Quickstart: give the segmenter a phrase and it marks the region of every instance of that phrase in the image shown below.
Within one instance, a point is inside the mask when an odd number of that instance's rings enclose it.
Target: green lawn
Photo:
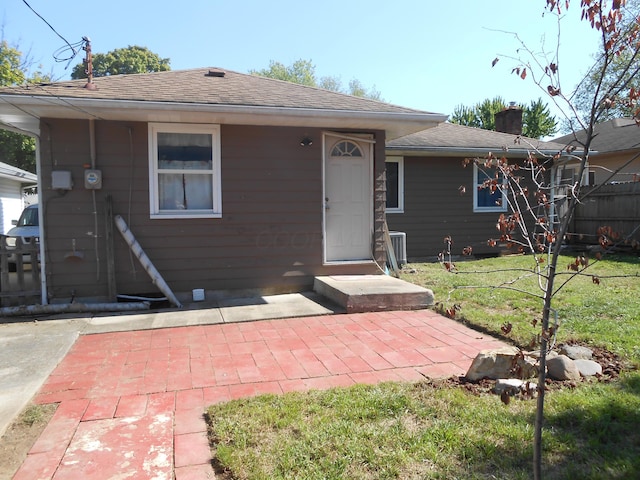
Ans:
[[[530,479],[535,401],[513,401],[505,405],[494,395],[478,395],[445,382],[424,382],[418,383],[394,383],[245,399],[212,406],[207,411],[213,453],[217,463],[235,479]],[[640,476],[640,374],[632,369],[612,383],[584,382],[576,388],[550,391],[546,397],[546,422],[543,437],[545,479],[631,479]],[[640,364],[640,278],[619,277],[623,275],[639,275],[639,258],[616,257],[593,265],[586,271],[601,278],[599,286],[589,277],[577,278],[562,289],[555,304],[561,324],[558,340],[574,339],[606,347],[623,356],[632,365]],[[402,278],[431,288],[445,308],[459,303],[458,320],[498,333],[507,321],[513,325],[509,336],[515,344],[527,345],[535,332],[530,321],[538,315],[540,301],[531,296],[493,288],[467,288],[471,286],[491,286],[514,279],[513,269],[525,269],[530,265],[531,257],[517,256],[458,263],[456,274],[447,273],[438,264],[411,264]],[[534,278],[524,278],[510,286],[522,290],[535,288]],[[562,275],[571,257],[561,259]]]
[[[448,308],[455,303],[462,306],[455,317],[491,332],[501,333],[500,327],[507,322],[513,325],[509,338],[521,347],[527,346],[539,329],[533,329],[532,320],[540,318],[542,300],[532,295],[541,295],[537,277],[530,273],[534,261],[532,257],[523,255],[456,262],[456,273],[447,272],[440,264],[413,264],[401,274],[404,280],[432,289],[438,302]],[[576,257],[562,256],[559,262],[555,286],[566,284],[557,294],[553,306],[557,310],[560,327],[558,331],[558,341],[576,340],[605,347],[634,361],[640,360],[640,259],[636,256],[613,256],[601,261],[593,261],[583,273],[567,282],[573,272],[567,268]],[[598,277],[599,284],[594,283],[592,276]],[[501,284],[506,288],[494,288]]]

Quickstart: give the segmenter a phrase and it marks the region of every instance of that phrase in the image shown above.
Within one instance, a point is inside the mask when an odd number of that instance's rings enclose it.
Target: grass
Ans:
[[[230,473],[230,479],[530,479],[535,401],[512,401],[507,407],[494,395],[479,395],[446,382],[427,381],[419,383],[394,383],[280,395],[267,395],[210,406],[207,415],[215,461]],[[574,389],[554,390],[546,396],[543,473],[546,479],[635,479],[640,471],[640,373],[631,370],[612,383],[584,382]],[[610,348],[633,364],[640,362],[640,283],[637,278],[611,278],[622,274],[638,275],[640,262],[637,258],[616,257],[594,265],[587,270],[602,279],[598,286],[588,277],[574,279],[557,297],[556,307],[562,323],[558,340],[577,339]],[[534,331],[530,321],[539,313],[540,301],[529,296],[492,288],[465,288],[470,285],[490,287],[513,276],[504,270],[525,268],[530,260],[527,256],[460,262],[457,274],[447,273],[437,264],[410,265],[416,272],[403,274],[405,279],[430,287],[444,305],[460,304],[459,319],[497,334],[505,321],[513,324],[510,336],[516,344],[528,344]],[[533,287],[533,278],[519,280],[517,287],[523,289]],[[560,264],[566,266],[572,259],[566,256]]]
[[[523,347],[527,346],[538,331],[532,326],[533,320],[541,317],[542,300],[532,295],[541,295],[536,277],[527,274],[533,263],[532,257],[522,255],[456,263],[456,274],[451,274],[438,264],[417,264],[402,275],[403,279],[432,289],[437,300],[447,307],[457,303],[461,306],[457,318],[492,332],[501,333],[500,327],[507,322],[513,324],[509,337],[517,344]],[[629,256],[614,256],[598,262],[594,262],[584,271],[584,275],[572,278],[557,294],[552,305],[557,310],[560,327],[558,331],[558,341],[576,340],[605,347],[634,361],[640,360],[640,289],[640,258]],[[566,268],[576,257],[562,256],[559,261],[555,286],[561,286],[569,277],[572,272]],[[511,290],[494,287],[506,283]],[[595,285],[591,276],[596,276],[601,283]],[[517,289],[530,293],[524,294],[511,289]]]

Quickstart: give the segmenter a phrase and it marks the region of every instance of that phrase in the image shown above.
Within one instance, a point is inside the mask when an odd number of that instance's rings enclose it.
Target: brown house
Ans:
[[[406,240],[406,255],[408,260],[434,259],[445,247],[443,239],[448,236],[453,238],[452,254],[460,255],[464,247],[471,246],[475,254],[495,254],[498,250],[487,245],[487,241],[497,235],[495,225],[500,214],[508,212],[506,202],[498,202],[500,193],[491,195],[487,189],[479,190],[477,186],[484,181],[485,175],[473,165],[463,167],[464,158],[484,157],[490,152],[518,161],[524,159],[530,151],[536,151],[539,158],[545,155],[551,157],[564,149],[562,144],[521,137],[517,135],[485,130],[448,123],[441,123],[437,127],[412,134],[387,142],[387,220],[390,231],[403,233]]]
[[[436,126],[445,116],[274,80],[217,69],[207,69],[102,77],[88,84],[83,80],[0,89],[0,126],[36,136],[40,198],[43,302],[114,299],[115,294],[142,294],[158,290],[135,258],[119,229],[135,239],[162,278],[176,294],[197,290],[220,291],[244,289],[270,293],[300,291],[310,288],[316,275],[375,274],[385,259],[384,235],[385,201],[385,141]],[[113,212],[118,227],[112,233],[109,211]]]
[[[599,245],[601,227],[611,228],[623,240],[616,248],[620,247],[624,249],[640,239],[637,229],[640,222],[640,128],[633,118],[618,118],[594,125],[594,136],[591,146],[592,154],[589,160],[588,177],[583,178],[583,184],[595,188],[583,188],[584,199],[577,205],[573,221],[573,229],[576,234],[572,238],[572,243]],[[584,130],[553,140],[577,147],[575,154],[581,154],[586,136]],[[569,163],[562,175],[575,181],[579,171]]]
[[[598,185],[608,183],[635,182],[640,181],[640,128],[632,118],[618,118],[594,125],[594,137],[590,147],[592,152],[588,181],[588,185]],[[585,131],[579,131],[574,134],[566,135],[553,140],[557,142],[576,147],[576,154],[581,155],[584,147],[582,143],[586,137]]]

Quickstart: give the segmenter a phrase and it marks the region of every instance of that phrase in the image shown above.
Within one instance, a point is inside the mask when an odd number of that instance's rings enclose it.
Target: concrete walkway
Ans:
[[[206,406],[218,402],[265,393],[281,393],[393,380],[418,381],[424,378],[463,375],[479,350],[504,346],[502,342],[427,310],[329,315],[245,322],[204,321],[222,317],[220,309],[180,312],[183,325],[188,324],[190,315],[200,316],[199,325],[81,335],[60,363],[50,374],[34,398],[35,403],[60,403],[56,413],[29,453],[14,479],[105,479],[118,478],[155,479],[214,479],[203,413]],[[84,322],[83,334],[96,329],[100,319]],[[105,324],[122,326],[135,320],[128,316],[125,321],[103,320]],[[264,301],[265,313],[269,308],[270,301]]]

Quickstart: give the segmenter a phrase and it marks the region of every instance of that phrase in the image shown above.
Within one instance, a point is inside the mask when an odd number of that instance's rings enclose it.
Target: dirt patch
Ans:
[[[614,381],[619,378],[621,372],[630,367],[620,356],[601,347],[597,347],[577,342],[568,342],[572,345],[579,345],[587,347],[591,349],[593,353],[592,360],[600,364],[603,370],[602,374],[586,379],[584,378],[577,381],[559,381],[551,379],[547,377],[545,387],[546,390],[555,390],[569,388],[575,388],[580,382],[596,381],[608,383]],[[463,377],[451,377],[440,380],[428,380],[434,387],[455,387],[462,388],[475,395],[493,394],[493,389],[495,385],[495,380],[485,379],[473,382]],[[537,383],[537,378],[532,380]]]
[[[50,404],[46,405],[30,405],[26,407],[8,428],[0,440],[0,480],[8,480],[12,478],[15,473],[24,461],[29,451],[48,423],[56,410],[58,404]]]

